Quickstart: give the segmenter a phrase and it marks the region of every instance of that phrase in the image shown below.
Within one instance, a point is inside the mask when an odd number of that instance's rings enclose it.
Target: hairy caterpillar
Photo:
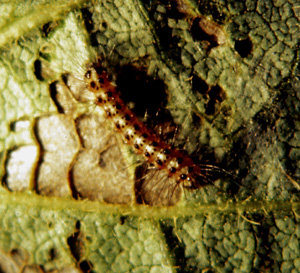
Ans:
[[[107,119],[111,120],[114,125],[116,131],[121,134],[125,143],[133,147],[136,153],[143,155],[153,171],[152,176],[155,176],[156,181],[153,185],[160,189],[155,193],[160,195],[163,190],[168,195],[163,198],[168,198],[175,193],[179,186],[190,189],[197,189],[201,187],[212,183],[212,179],[208,177],[211,172],[222,172],[226,173],[226,171],[215,166],[210,165],[196,164],[192,158],[183,150],[176,149],[159,137],[154,131],[149,128],[141,121],[138,118],[132,110],[128,108],[126,104],[122,99],[119,91],[115,84],[111,82],[105,69],[102,67],[100,62],[96,62],[88,67],[84,77],[88,89],[94,96],[95,104],[103,110]],[[144,191],[149,191],[148,195],[151,195],[152,186],[146,184],[143,188]],[[149,198],[153,200],[153,196]],[[148,200],[141,200],[147,202]]]

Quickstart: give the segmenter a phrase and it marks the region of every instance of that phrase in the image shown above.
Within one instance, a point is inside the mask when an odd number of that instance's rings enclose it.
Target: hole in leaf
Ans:
[[[57,98],[58,93],[57,88],[57,82],[52,82],[54,83],[51,83],[49,87],[50,95],[50,96],[57,108],[57,111],[60,113],[64,113],[64,109],[60,103],[59,102]]]
[[[127,218],[123,216],[121,216],[120,219],[120,223],[122,226],[125,222]]]
[[[51,248],[49,252],[50,260],[52,261],[56,259],[57,259],[58,255],[57,250],[55,248]]]
[[[246,38],[248,39],[239,40],[235,42],[235,49],[239,54],[242,58],[248,57],[252,50],[252,40],[251,42],[250,38]]]
[[[42,74],[42,64],[40,60],[38,58],[34,63],[34,73],[36,77],[39,81],[43,81],[44,79],[43,75]]]
[[[75,259],[76,261],[80,261],[84,254],[84,239],[82,234],[80,230],[80,221],[77,221],[75,226],[75,230],[73,234],[72,235],[68,237],[67,242],[72,255]]]
[[[87,273],[93,273],[93,269],[92,271],[93,266],[91,262],[86,260],[82,260],[84,261],[80,262],[79,266],[82,271],[82,272]]]
[[[209,89],[209,87],[207,83],[202,79],[195,75],[193,75],[192,82],[192,89],[196,91],[194,92],[198,92],[204,95],[205,94],[206,94]]]
[[[86,28],[88,32],[91,32],[94,28],[93,19],[92,21],[92,16],[93,14],[86,8],[85,8],[81,10],[85,25]]]
[[[214,86],[209,90],[208,95],[210,99],[206,105],[206,113],[207,115],[211,115],[215,113],[217,109],[217,107],[226,97],[226,96],[222,88],[218,85]]]
[[[59,27],[59,23],[56,21],[52,22],[50,22],[43,25],[42,28],[41,27],[43,33],[45,37],[49,37],[49,35],[58,25]]]

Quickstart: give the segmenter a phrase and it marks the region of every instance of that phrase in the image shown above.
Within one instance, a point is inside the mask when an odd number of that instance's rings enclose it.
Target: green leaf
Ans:
[[[202,1],[198,4],[193,1],[173,1],[167,5],[158,1],[112,1],[85,2],[87,1],[1,3],[0,68],[1,95],[0,100],[0,175],[3,185],[0,192],[0,267],[3,272],[20,271],[21,267],[30,270],[62,270],[105,272],[179,272],[209,270],[219,272],[251,272],[255,271],[296,272],[300,269],[298,210],[299,202],[299,111],[300,107],[299,80],[299,34],[300,8],[296,1]],[[180,128],[174,143],[191,154],[197,154],[203,162],[219,166],[239,177],[233,179],[223,178],[210,185],[192,191],[177,189],[173,196],[159,173],[149,179],[147,195],[141,197],[161,206],[141,205],[136,197],[138,180],[133,177],[140,159],[124,143],[91,100],[82,80],[87,65],[95,61],[98,55],[122,93],[145,82],[138,92],[151,99],[154,91],[161,91],[164,99],[158,102],[158,108],[139,99],[135,103],[148,111],[163,108]],[[159,202],[164,193],[174,198],[170,207]],[[168,131],[173,127],[164,122]]]

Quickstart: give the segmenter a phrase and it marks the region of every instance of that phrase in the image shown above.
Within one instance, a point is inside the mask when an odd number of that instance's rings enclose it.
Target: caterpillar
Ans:
[[[162,139],[157,135],[155,131],[145,125],[126,104],[122,99],[118,88],[110,79],[106,70],[101,65],[101,60],[88,66],[87,70],[84,76],[84,80],[87,88],[94,96],[94,103],[104,111],[107,120],[111,120],[114,125],[116,131],[120,133],[125,143],[133,147],[136,153],[142,155],[155,172],[163,172],[155,183],[160,184],[160,192],[167,188],[169,189],[169,197],[174,194],[177,189],[181,186],[188,189],[196,189],[212,183],[212,180],[207,176],[206,172],[226,172],[225,170],[211,165],[196,164],[192,157],[187,154],[184,150],[177,149]]]

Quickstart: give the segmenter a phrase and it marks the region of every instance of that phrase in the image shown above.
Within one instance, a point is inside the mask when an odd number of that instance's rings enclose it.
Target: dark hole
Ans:
[[[95,88],[96,85],[94,81],[93,80],[90,84],[91,88]]]
[[[167,95],[165,91],[165,87],[163,81],[154,79],[148,76],[145,71],[141,71],[134,67],[128,65],[122,67],[117,79],[116,83],[121,91],[122,98],[126,103],[133,102],[134,104],[134,111],[136,115],[142,118],[144,118],[146,111],[150,118],[155,117],[156,114],[161,107],[166,105],[167,101]]]
[[[192,89],[196,92],[198,92],[204,95],[205,94],[206,94],[209,88],[209,87],[206,82],[202,79],[195,75],[193,75],[192,82]]]
[[[226,96],[223,90],[219,85],[216,85],[214,86],[210,89],[209,94],[208,92],[210,98],[216,101],[221,102],[226,98]]]
[[[122,216],[121,215],[120,220],[121,225],[123,225],[125,223],[126,219],[126,217]]]
[[[92,46],[97,47],[99,46],[98,37],[97,38],[99,31],[94,31],[90,33],[90,42]]]
[[[213,115],[216,111],[216,105],[215,105],[216,103],[214,101],[210,100],[209,101],[205,106],[206,109],[205,113],[208,115]]]
[[[12,132],[16,132],[16,129],[17,123],[15,120],[14,122],[12,122],[9,124],[10,128],[11,133]]]
[[[201,117],[195,113],[193,113],[192,116],[192,120],[194,125],[197,126],[201,125],[202,121]]]
[[[76,200],[81,199],[82,197],[80,193],[77,188],[75,181],[74,174],[74,170],[72,169],[68,172],[68,176],[69,186],[71,190],[72,197]],[[80,136],[80,141],[81,141],[83,148],[84,146],[83,141],[81,137]],[[76,124],[76,128],[78,125],[78,120],[80,119],[77,119],[75,120]]]
[[[210,99],[206,105],[206,113],[207,115],[211,115],[215,113],[217,108],[217,105],[221,103],[226,97],[226,96],[222,88],[218,85],[216,85],[211,88],[208,93]]]
[[[105,21],[101,23],[101,27],[104,29],[108,28],[107,27],[107,23]]]
[[[37,59],[34,63],[34,73],[35,75],[38,80],[43,81],[44,79],[42,75],[42,65],[41,61]]]
[[[83,18],[85,23],[85,26],[88,32],[90,32],[94,29],[94,25],[92,19],[92,14],[88,9],[84,8],[80,11],[82,11]]]
[[[92,263],[90,261],[84,260],[81,262],[80,262],[79,266],[82,272],[87,273],[93,273],[92,269],[93,267]]]
[[[171,249],[172,249],[172,253],[175,257],[174,256],[176,263],[173,265],[176,266],[177,272],[194,272],[198,270],[187,270],[188,266],[188,258],[186,257],[185,250],[185,246],[176,234],[176,231],[175,231],[173,226],[167,222],[166,223],[162,222],[160,222],[160,226],[165,238],[166,238],[166,242],[170,250]]]
[[[81,235],[80,226],[80,221],[77,221],[75,227],[75,231],[72,235],[68,237],[67,242],[68,243],[71,254],[72,254],[76,261],[78,261],[80,260],[82,256],[84,251],[83,240]]]
[[[47,37],[51,29],[50,25],[51,27],[51,22],[47,23],[42,26],[42,30],[45,36],[46,37]]]
[[[69,87],[68,81],[69,77],[70,76],[66,73],[67,74],[62,74],[61,78],[63,81],[65,85]]]
[[[80,230],[81,225],[80,221],[77,221],[75,227],[77,230]]]
[[[56,259],[58,255],[56,249],[55,248],[51,248],[49,252],[50,260],[52,261]]]
[[[242,58],[248,57],[252,50],[252,42],[248,37],[247,39],[241,40],[236,41],[235,44],[235,49],[239,54]]]
[[[62,106],[59,102],[57,98],[58,92],[56,86],[57,82],[52,82],[54,83],[51,83],[49,87],[50,91],[50,96],[56,106],[59,113],[64,113],[64,110]]]
[[[55,22],[50,22],[43,25],[41,29],[42,29],[42,33],[43,32],[45,37],[49,37],[50,32],[56,28],[59,24],[57,21],[53,21]]]

